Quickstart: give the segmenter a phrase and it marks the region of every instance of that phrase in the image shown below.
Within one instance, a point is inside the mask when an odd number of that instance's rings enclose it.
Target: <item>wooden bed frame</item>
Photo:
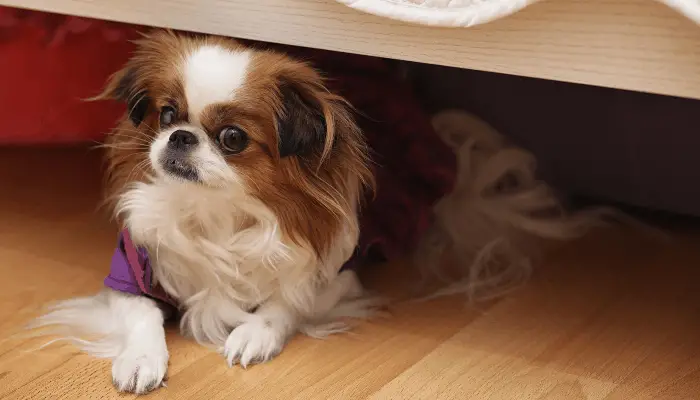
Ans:
[[[700,98],[700,27],[666,7],[651,0],[545,0],[509,17],[475,28],[437,28],[407,24],[358,12],[331,0],[0,0],[0,4],[60,13],[209,33],[288,44],[525,76],[693,98]]]

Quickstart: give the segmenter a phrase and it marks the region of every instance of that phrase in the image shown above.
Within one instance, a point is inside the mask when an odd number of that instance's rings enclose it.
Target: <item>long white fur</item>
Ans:
[[[119,197],[116,213],[122,216],[136,244],[147,248],[152,258],[155,281],[183,307],[181,329],[202,343],[212,345],[224,354],[230,364],[238,362],[242,365],[268,360],[281,350],[289,336],[299,330],[317,336],[344,330],[343,324],[327,323],[327,315],[346,316],[364,315],[370,303],[348,301],[339,309],[338,303],[361,294],[361,288],[353,271],[337,272],[356,247],[359,231],[356,218],[346,222],[337,233],[328,253],[318,258],[308,243],[295,243],[283,235],[276,215],[260,201],[249,195],[242,181],[207,140],[200,140],[199,148],[190,155],[204,184],[192,184],[169,176],[159,166],[159,159],[171,132],[183,127],[200,136],[204,134],[194,117],[188,126],[172,127],[160,133],[152,143],[149,156],[156,173],[148,181],[135,184]],[[34,327],[58,326],[57,333],[73,340],[75,344],[94,355],[113,359],[113,378],[119,390],[143,393],[161,384],[165,374],[168,356],[163,329],[163,316],[155,301],[106,289],[100,295],[61,302],[48,314],[35,321]],[[185,88],[191,115],[198,115],[207,105],[231,99],[245,79],[250,57],[248,53],[232,53],[217,47],[202,47],[184,61]]]
[[[144,393],[162,385],[166,371],[169,356],[165,340],[163,313],[153,301],[145,297],[132,295],[105,289],[97,295],[67,300],[54,305],[49,313],[33,321],[29,328],[51,327],[50,333],[71,341],[78,347],[96,357],[113,359],[112,376],[115,387],[121,391]]]

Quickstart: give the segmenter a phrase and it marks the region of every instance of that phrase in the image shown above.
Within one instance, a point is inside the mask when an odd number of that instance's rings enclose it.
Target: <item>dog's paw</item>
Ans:
[[[113,360],[112,373],[113,384],[118,391],[139,394],[147,393],[164,385],[164,379],[167,369],[168,359],[168,355],[167,351],[145,351],[142,349],[132,349],[128,348]]]
[[[227,338],[224,348],[224,355],[230,367],[238,363],[244,368],[252,364],[258,364],[268,361],[278,355],[284,346],[286,339],[285,333],[271,325],[263,322],[245,322],[235,328]]]

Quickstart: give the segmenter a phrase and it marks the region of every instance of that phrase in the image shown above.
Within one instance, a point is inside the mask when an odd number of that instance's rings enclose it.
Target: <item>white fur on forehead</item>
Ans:
[[[234,51],[217,45],[206,45],[199,48],[189,55],[185,61],[183,71],[184,86],[186,99],[188,106],[188,114],[193,122],[197,122],[202,111],[209,105],[229,101],[234,98],[237,90],[242,86],[245,81],[251,58],[251,51],[247,50]]]

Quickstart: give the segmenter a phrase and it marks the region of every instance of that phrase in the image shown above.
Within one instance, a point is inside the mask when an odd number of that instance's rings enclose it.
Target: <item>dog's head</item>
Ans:
[[[161,31],[142,38],[134,55],[124,68],[112,77],[100,98],[118,99],[128,104],[127,114],[115,132],[108,138],[111,190],[117,194],[134,181],[156,180],[162,183],[191,184],[256,198],[287,222],[287,229],[300,229],[305,219],[291,214],[306,212],[324,212],[329,215],[354,213],[354,203],[361,192],[356,189],[371,180],[365,143],[342,98],[329,92],[318,73],[308,65],[276,52],[251,50],[233,40],[223,38],[186,36]]]

